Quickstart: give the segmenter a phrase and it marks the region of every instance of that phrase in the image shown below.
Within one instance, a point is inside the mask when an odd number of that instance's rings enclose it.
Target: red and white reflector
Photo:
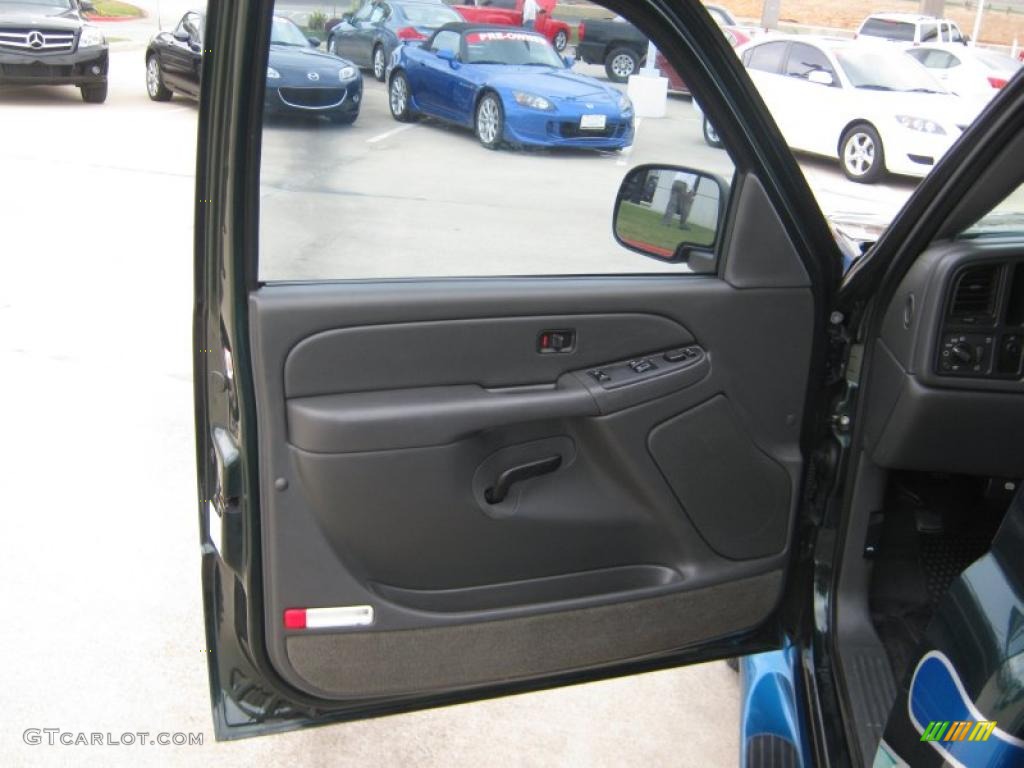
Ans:
[[[340,628],[362,626],[367,626],[373,623],[374,614],[373,607],[368,605],[313,608],[294,608],[286,609],[283,614],[283,623],[285,628],[294,630],[305,629]]]

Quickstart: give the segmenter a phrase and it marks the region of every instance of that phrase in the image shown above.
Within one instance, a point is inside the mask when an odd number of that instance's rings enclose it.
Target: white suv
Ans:
[[[861,25],[857,33],[857,37],[873,37],[908,43],[967,43],[969,38],[963,34],[957,24],[951,20],[913,14],[891,13],[879,13],[867,17]]]

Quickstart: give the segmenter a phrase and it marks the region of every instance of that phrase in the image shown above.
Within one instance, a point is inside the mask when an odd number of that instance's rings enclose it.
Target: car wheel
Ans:
[[[706,143],[710,146],[716,148],[722,148],[723,144],[715,128],[711,123],[706,116],[703,119],[703,133]]]
[[[605,67],[608,78],[614,82],[621,83],[628,81],[629,77],[638,71],[640,62],[638,55],[632,50],[625,48],[617,48],[610,52],[605,61]]]
[[[885,172],[884,149],[877,131],[870,124],[862,123],[852,127],[844,135],[840,144],[840,164],[845,175],[852,181],[863,183],[873,183],[879,180]]]
[[[172,91],[165,86],[162,79],[162,73],[160,67],[159,60],[156,54],[152,54],[147,60],[146,65],[146,79],[147,93],[152,100],[164,102],[170,100],[172,96]]]
[[[502,142],[504,129],[504,118],[502,105],[499,97],[493,93],[487,93],[481,99],[477,106],[475,120],[476,134],[482,145],[488,149],[495,150],[499,148]]]
[[[411,95],[408,82],[403,72],[399,71],[392,76],[389,87],[389,104],[393,117],[400,122],[411,122],[415,119],[410,105]]]
[[[85,103],[94,104],[101,104],[105,102],[108,94],[108,86],[107,81],[99,84],[80,86],[81,96]]]
[[[373,67],[373,73],[376,79],[380,82],[385,82],[386,74],[386,59],[383,47],[379,45],[374,48],[372,57]]]
[[[554,37],[553,44],[556,50],[560,53],[564,51],[568,44],[568,33],[564,30],[559,30]]]

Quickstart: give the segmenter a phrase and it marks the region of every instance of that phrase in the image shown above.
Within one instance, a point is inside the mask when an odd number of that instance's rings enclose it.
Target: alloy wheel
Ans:
[[[477,121],[477,128],[480,139],[486,144],[490,145],[494,143],[497,138],[500,118],[498,106],[493,97],[485,97],[478,110]]]
[[[627,78],[634,73],[634,62],[632,58],[624,54],[620,54],[613,59],[611,65],[612,71],[618,76],[622,78]]]
[[[154,98],[158,95],[160,86],[160,78],[159,65],[155,55],[152,55],[147,62],[146,82],[149,95]]]
[[[374,49],[373,62],[373,71],[376,78],[380,81],[384,80],[386,66],[383,48],[379,47]]]
[[[408,102],[408,95],[407,84],[403,76],[397,76],[392,79],[390,91],[390,105],[392,112],[395,116],[400,116],[405,114]]]
[[[855,176],[863,176],[869,173],[874,164],[876,150],[875,143],[872,137],[862,132],[857,132],[852,135],[846,143],[844,150],[844,163],[849,173]]]

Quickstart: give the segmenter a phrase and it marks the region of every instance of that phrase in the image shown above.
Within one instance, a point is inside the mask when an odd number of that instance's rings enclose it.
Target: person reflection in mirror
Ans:
[[[671,226],[674,214],[679,216],[679,228],[684,230],[691,228],[687,222],[696,194],[696,187],[692,191],[686,182],[677,179],[672,185],[668,204],[661,220],[662,226]]]

